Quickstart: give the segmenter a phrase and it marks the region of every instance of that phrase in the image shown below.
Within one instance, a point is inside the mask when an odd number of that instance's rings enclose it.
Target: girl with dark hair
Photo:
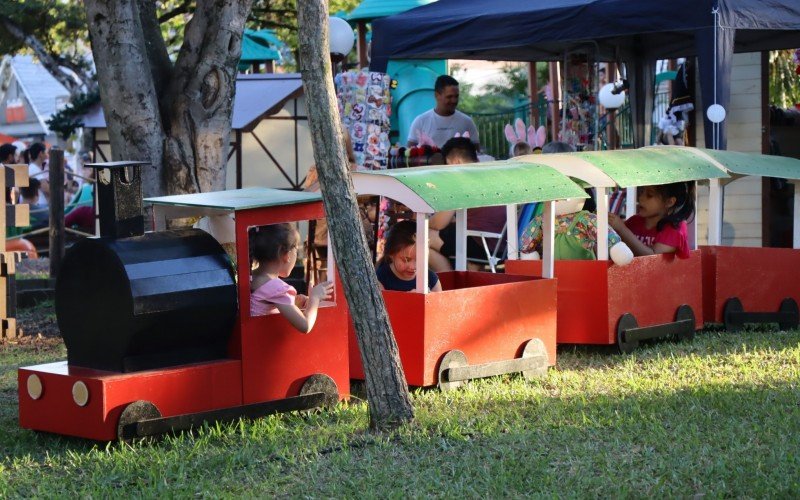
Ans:
[[[411,291],[415,289],[416,285],[417,262],[416,257],[416,222],[412,220],[404,220],[397,223],[391,227],[387,233],[383,257],[379,260],[376,272],[381,289],[399,291]],[[428,284],[431,291],[442,291],[438,277],[433,271],[428,270]]]
[[[316,321],[318,307],[321,301],[329,299],[332,295],[333,285],[330,281],[320,283],[313,287],[308,297],[297,294],[296,289],[282,280],[290,274],[295,265],[301,237],[293,225],[286,223],[257,227],[250,231],[249,240],[251,256],[251,265],[252,273],[250,286],[251,294],[250,308],[251,316],[259,316],[280,312],[297,329],[304,334],[310,332]]]
[[[693,218],[695,209],[695,182],[679,182],[670,184],[640,187],[637,192],[637,214],[624,220],[615,214],[609,214],[609,225],[618,232],[620,237],[631,249],[636,256],[666,253],[674,253],[680,258],[689,258],[689,250],[686,221]]]

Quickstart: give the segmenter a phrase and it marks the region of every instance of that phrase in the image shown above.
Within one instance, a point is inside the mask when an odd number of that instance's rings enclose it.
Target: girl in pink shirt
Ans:
[[[252,271],[250,289],[251,293],[250,308],[250,316],[256,316],[280,313],[297,329],[303,333],[308,333],[313,327],[316,320],[319,303],[331,297],[333,286],[331,281],[322,282],[313,287],[308,297],[297,294],[295,288],[280,279],[289,276],[296,263],[298,249],[300,244],[300,237],[293,225],[286,223],[258,227],[250,233],[251,260],[258,266]]]
[[[690,254],[688,242],[686,220],[693,218],[695,206],[694,182],[680,182],[670,184],[640,187],[637,193],[637,214],[624,220],[615,214],[609,214],[609,225],[616,230],[621,238],[631,249],[636,256],[666,253],[674,253],[680,258],[688,258]]]

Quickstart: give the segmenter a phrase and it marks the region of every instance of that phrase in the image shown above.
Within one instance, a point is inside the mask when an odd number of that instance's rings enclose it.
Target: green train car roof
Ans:
[[[155,205],[195,207],[209,208],[235,211],[240,210],[306,203],[321,200],[319,193],[282,190],[259,187],[251,187],[240,189],[212,192],[145,198],[144,201]]]
[[[767,155],[756,153],[747,153],[723,150],[718,150],[697,148],[696,151],[709,157],[717,162],[731,174],[739,176],[754,176],[784,178],[794,180],[800,180],[800,160],[788,157]]]
[[[476,164],[408,168],[380,171],[354,172],[352,178],[357,194],[369,194],[385,196],[404,204],[415,212],[432,213],[440,211],[572,198],[587,198],[585,191],[567,177],[548,167],[526,162],[496,161]]]
[[[711,158],[692,148],[658,147],[649,147],[631,150],[597,151],[553,154],[549,155],[528,155],[520,158],[524,160],[551,166],[564,174],[581,179],[597,187],[610,187],[614,186],[627,187],[664,184],[676,182],[728,177],[727,173]]]

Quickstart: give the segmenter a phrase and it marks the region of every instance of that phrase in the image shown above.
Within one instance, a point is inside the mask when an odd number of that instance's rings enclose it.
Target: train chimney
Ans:
[[[96,183],[101,237],[118,238],[137,236],[144,234],[144,220],[143,211],[141,166],[150,164],[149,162],[133,161],[118,161],[116,162],[93,163],[84,165],[96,170]]]

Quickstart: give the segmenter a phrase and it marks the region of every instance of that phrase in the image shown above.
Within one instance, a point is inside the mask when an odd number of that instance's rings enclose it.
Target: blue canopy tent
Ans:
[[[400,58],[432,58],[531,61],[561,60],[565,52],[588,47],[595,52],[599,60],[626,62],[630,82],[636,147],[644,145],[645,124],[649,123],[651,110],[645,103],[651,102],[655,60],[665,58],[697,56],[704,108],[716,102],[727,109],[729,105],[732,53],[800,47],[800,0],[614,0],[440,0],[435,3],[417,8],[398,15],[374,21],[371,69],[384,72],[388,60]],[[713,145],[713,125],[704,114],[706,145]],[[725,122],[719,126],[719,148],[726,149]],[[716,28],[714,11],[718,12]]]

